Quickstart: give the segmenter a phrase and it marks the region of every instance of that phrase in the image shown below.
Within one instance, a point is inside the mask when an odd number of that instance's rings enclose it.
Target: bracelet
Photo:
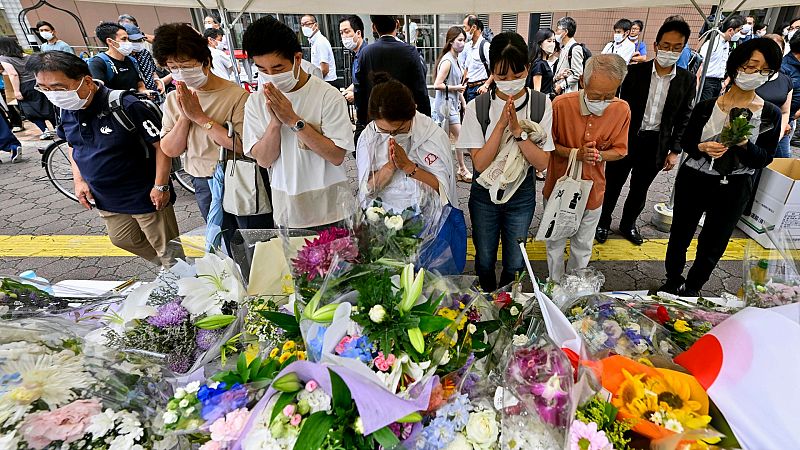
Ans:
[[[415,163],[414,168],[410,173],[409,173],[405,175],[409,178],[412,178],[416,173],[419,167],[418,164]]]

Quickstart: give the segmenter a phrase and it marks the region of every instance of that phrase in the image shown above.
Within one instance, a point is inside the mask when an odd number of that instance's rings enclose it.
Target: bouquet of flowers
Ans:
[[[377,199],[364,212],[365,221],[356,226],[355,231],[359,244],[361,263],[373,263],[386,260],[392,260],[404,262],[411,262],[415,259],[422,240],[422,236],[425,226],[421,215],[412,209],[408,208],[398,213],[385,209],[381,201]]]
[[[501,441],[503,449],[546,449],[563,448],[567,434],[567,430],[572,421],[570,394],[573,386],[573,370],[569,360],[562,350],[552,343],[548,337],[544,336],[522,343],[515,343],[509,348],[503,371],[503,387],[498,388],[495,398],[496,405],[502,412],[502,432]]]
[[[46,321],[5,322],[0,333],[0,440],[0,447],[10,449],[22,448],[39,449],[51,448],[70,449],[94,448],[111,450],[172,448],[174,442],[162,440],[157,432],[152,412],[169,388],[156,368],[131,361],[120,362],[118,356],[103,349],[87,346],[79,337],[63,333],[67,324],[51,317]]]
[[[306,239],[305,244],[298,252],[295,258],[291,259],[293,275],[301,298],[310,299],[320,288],[323,281],[329,273],[336,268],[333,264],[344,263],[355,263],[359,255],[359,250],[355,239],[348,230],[343,228],[331,227],[321,232],[318,237],[310,240]]]
[[[90,296],[78,289],[73,289],[76,298],[52,295],[50,287],[36,279],[26,279],[15,277],[0,277],[0,318],[6,319],[32,317],[47,314],[65,314],[84,307],[107,303],[117,300],[110,291],[107,295],[95,296]]]
[[[664,327],[670,332],[670,339],[683,350],[687,349],[715,326],[730,316],[729,313],[717,311],[700,306],[690,307],[664,299],[661,299],[657,302],[638,301],[628,304],[632,307]]]
[[[629,444],[631,440],[625,434],[632,429],[633,422],[629,420],[617,420],[618,408],[598,395],[595,395],[577,409],[575,419],[570,427],[568,445],[570,449],[605,450],[631,450]]]
[[[447,403],[436,410],[434,415],[426,418],[424,427],[407,440],[413,448],[421,450],[458,449],[482,449],[486,450],[499,448],[498,443],[500,428],[497,412],[490,404],[472,400],[467,394],[455,394]]]
[[[747,305],[763,308],[770,308],[800,301],[800,279],[794,259],[795,245],[787,231],[775,232],[769,229],[766,234],[777,248],[770,250],[768,255],[763,255],[762,249],[748,246],[744,262],[744,279],[743,296]]]
[[[194,275],[189,266],[184,263],[166,271],[162,271],[154,282],[146,284],[136,289],[119,305],[107,309],[101,316],[107,325],[93,333],[98,341],[119,349],[161,359],[171,371],[178,373],[192,372],[210,361],[218,355],[222,344],[228,341],[235,334],[239,305],[243,302],[245,293],[237,269],[230,258],[222,258],[214,254],[207,254],[195,261]]]
[[[602,386],[613,394],[611,402],[619,411],[617,418],[633,420],[633,431],[652,439],[656,439],[693,430],[707,429],[712,417],[708,416],[709,406],[708,396],[700,384],[690,375],[666,369],[658,369],[638,363],[621,356],[613,356],[602,360]]]
[[[680,353],[680,349],[669,339],[670,333],[658,323],[614,298],[602,295],[592,295],[582,297],[567,305],[564,309],[566,315],[573,327],[582,337],[589,351],[595,355],[606,351],[636,359],[653,355],[662,355],[670,358]]]

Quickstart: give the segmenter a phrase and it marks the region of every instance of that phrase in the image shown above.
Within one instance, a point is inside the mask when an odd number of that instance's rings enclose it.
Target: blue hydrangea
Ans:
[[[307,350],[308,356],[310,361],[319,361],[321,358],[322,349],[324,338],[325,332],[327,331],[327,327],[319,327],[316,336],[312,339],[308,341],[307,346]]]
[[[436,417],[428,426],[423,429],[422,434],[425,440],[423,448],[425,450],[441,450],[448,446],[451,441],[455,438],[456,430],[453,422],[443,417]]]
[[[372,360],[373,345],[366,336],[362,336],[345,344],[344,349],[340,355],[344,357],[359,360],[368,365]]]

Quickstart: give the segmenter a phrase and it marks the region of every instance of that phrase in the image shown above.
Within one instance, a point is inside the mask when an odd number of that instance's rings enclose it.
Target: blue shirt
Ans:
[[[647,54],[647,46],[644,42],[638,41],[634,44],[636,45],[636,50],[639,54],[639,56],[646,56]]]
[[[155,183],[156,157],[152,144],[160,140],[160,119],[131,94],[123,96],[122,101],[126,114],[137,127],[138,134],[148,145],[147,151],[143,149],[139,137],[125,129],[108,111],[108,96],[111,90],[101,85],[88,108],[76,111],[61,110],[62,123],[58,130],[59,137],[66,140],[73,149],[73,158],[82,176],[89,186],[98,208],[105,211],[127,214],[143,214],[156,212],[149,195]],[[176,200],[173,190],[171,201]]]
[[[40,47],[43,52],[56,50],[74,54],[74,51],[71,46],[62,40],[58,40],[55,44],[50,44],[46,42],[41,45]]]
[[[679,68],[688,69],[688,64],[691,58],[691,49],[687,46],[685,46],[682,51],[680,56],[676,64]]]
[[[362,40],[362,44],[360,48],[356,54],[353,60],[352,67],[352,79],[354,84],[357,84],[356,78],[356,74],[359,67],[359,63],[361,55],[362,55],[364,50],[367,46],[366,40]]]

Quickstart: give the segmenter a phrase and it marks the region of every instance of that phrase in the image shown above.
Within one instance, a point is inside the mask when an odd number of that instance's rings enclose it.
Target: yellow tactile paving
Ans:
[[[25,235],[9,236],[0,235],[0,257],[102,257],[131,256],[131,254],[114,246],[106,236],[74,235],[53,235],[41,236]],[[594,245],[592,261],[664,261],[668,239],[656,239],[648,240],[641,246],[637,247],[622,239],[611,239],[603,245]],[[730,241],[722,260],[741,260],[749,247],[757,257],[768,257],[770,251],[762,248],[752,240],[745,238],[735,238]],[[202,255],[199,250],[203,245],[203,236],[182,236],[187,255],[194,257]],[[531,260],[542,261],[546,260],[545,245],[541,242],[528,242],[526,247]],[[468,259],[474,259],[475,252],[473,242],[468,240]],[[688,251],[688,259],[694,259],[696,240],[694,240]],[[795,256],[800,257],[800,251]]]

